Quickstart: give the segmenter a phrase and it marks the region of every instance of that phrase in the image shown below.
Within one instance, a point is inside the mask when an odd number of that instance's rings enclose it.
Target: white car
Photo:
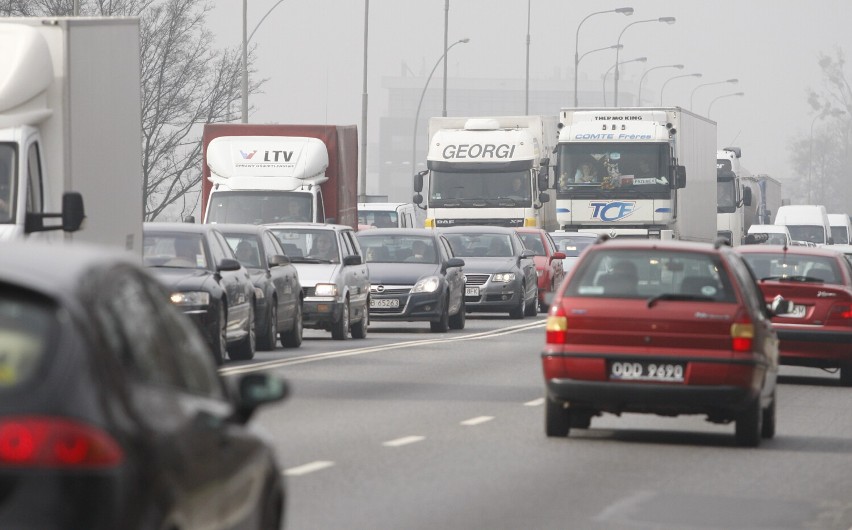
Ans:
[[[755,224],[749,227],[744,244],[763,244],[784,245],[791,246],[795,244],[791,237],[790,233],[787,227],[783,225],[761,224]]]
[[[563,260],[563,269],[566,274],[577,261],[580,254],[584,249],[595,242],[599,238],[598,234],[585,232],[554,231],[549,233],[557,246],[557,250],[563,252],[566,256]]]

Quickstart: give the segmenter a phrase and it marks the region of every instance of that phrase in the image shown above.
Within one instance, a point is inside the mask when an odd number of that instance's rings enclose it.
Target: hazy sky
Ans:
[[[635,8],[633,16],[610,13],[590,17],[581,28],[579,53],[615,44],[627,24],[671,15],[678,20],[672,25],[651,22],[633,25],[622,34],[620,60],[646,56],[649,62],[624,65],[620,84],[631,83],[633,93],[645,68],[681,63],[687,67],[682,71],[666,68],[649,73],[643,85],[643,95],[653,95],[657,105],[662,84],[675,75],[698,72],[704,77],[675,79],[665,87],[665,104],[689,108],[691,91],[699,84],[738,78],[740,83],[701,87],[694,93],[694,111],[705,116],[714,97],[742,91],[745,96],[718,99],[709,114],[718,124],[718,147],[735,145],[743,148],[743,164],[754,173],[767,173],[783,180],[791,176],[788,152],[791,139],[808,136],[814,114],[807,103],[807,88],[819,88],[823,83],[817,60],[819,52],[832,53],[835,47],[852,54],[852,0],[664,0],[604,1],[530,0],[530,79],[563,79],[566,85],[565,107],[572,105],[574,42],[578,24],[589,13],[627,6]],[[364,0],[283,0],[258,27],[258,22],[279,0],[249,0],[248,31],[258,28],[251,42],[257,45],[258,76],[269,79],[262,94],[253,96],[251,122],[360,124],[363,80]],[[382,88],[382,77],[400,75],[404,64],[417,74],[426,76],[443,52],[445,0],[373,0],[369,2],[368,86],[369,106],[368,133],[371,143],[378,137],[378,119],[386,107],[387,94]],[[471,38],[470,43],[453,47],[448,64],[448,85],[452,88],[453,76],[525,79],[528,0],[450,0],[448,40]],[[241,41],[242,1],[218,1],[208,21],[219,45],[238,45]],[[614,50],[588,54],[580,64],[580,77],[597,80],[616,62]],[[431,83],[442,83],[440,67]],[[452,100],[447,101],[448,113],[452,115]]]

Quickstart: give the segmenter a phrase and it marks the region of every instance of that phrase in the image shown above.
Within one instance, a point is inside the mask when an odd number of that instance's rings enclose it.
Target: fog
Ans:
[[[455,0],[449,0],[448,42],[469,38],[469,44],[455,46],[449,54],[447,83],[451,90],[455,78],[526,79],[528,4],[530,44],[529,80],[558,79],[565,82],[565,106],[572,106],[574,45],[578,24],[589,13],[629,6],[636,10],[632,16],[610,13],[592,16],[581,26],[579,53],[613,45],[627,25],[640,20],[677,17],[673,25],[654,22],[635,24],[623,32],[619,61],[645,56],[648,62],[622,65],[620,93],[636,93],[639,79],[647,68],[681,63],[685,69],[658,69],[648,74],[642,88],[646,104],[659,105],[661,85],[676,75],[701,72],[702,78],[680,78],[666,84],[664,105],[685,107],[705,116],[712,102],[710,118],[718,122],[718,147],[739,146],[743,152],[742,164],[753,173],[765,173],[785,181],[793,176],[788,153],[793,138],[807,138],[815,115],[807,101],[807,89],[823,87],[818,54],[852,50],[852,34],[847,26],[852,17],[852,3],[847,0],[713,0],[640,0],[615,2],[551,0]],[[361,124],[365,5],[363,1],[312,0],[250,0],[247,26],[257,53],[255,78],[267,78],[262,94],[252,95],[250,122]],[[445,0],[373,0],[369,2],[368,87],[368,161],[374,162],[379,120],[386,111],[388,94],[382,87],[382,77],[402,75],[405,68],[424,79],[443,53]],[[242,1],[217,2],[207,21],[219,47],[241,44]],[[601,80],[603,73],[615,64],[615,50],[591,53],[580,62],[580,79]],[[440,66],[432,80],[432,88],[443,83]],[[737,78],[738,84],[697,85]],[[453,101],[447,100],[448,115],[453,115]],[[607,100],[612,101],[611,74]],[[745,95],[716,98],[738,92]]]

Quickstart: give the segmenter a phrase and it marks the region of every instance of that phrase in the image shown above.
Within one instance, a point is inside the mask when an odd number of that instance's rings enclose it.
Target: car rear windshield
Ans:
[[[595,238],[581,237],[553,237],[558,249],[566,254],[566,257],[576,257],[587,247],[594,243]]]
[[[39,367],[45,362],[51,337],[55,335],[57,325],[54,308],[48,304],[14,293],[10,293],[0,284],[0,392],[22,386],[35,377]]]
[[[772,280],[840,284],[844,284],[843,276],[838,261],[832,257],[803,254],[783,253],[762,253],[743,253],[743,258],[751,268],[756,278],[763,280]]]
[[[565,296],[582,297],[651,298],[656,297],[668,297],[672,299],[699,300],[730,303],[736,301],[735,289],[718,255],[696,252],[672,252],[668,250],[611,250],[601,249],[586,255],[565,291]]]

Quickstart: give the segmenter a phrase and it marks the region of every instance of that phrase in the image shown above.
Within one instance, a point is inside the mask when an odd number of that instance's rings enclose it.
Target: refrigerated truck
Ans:
[[[617,237],[653,238],[713,242],[716,238],[716,122],[677,107],[643,108],[563,108],[560,113],[560,127],[556,158],[556,215],[561,230],[590,232]]]

